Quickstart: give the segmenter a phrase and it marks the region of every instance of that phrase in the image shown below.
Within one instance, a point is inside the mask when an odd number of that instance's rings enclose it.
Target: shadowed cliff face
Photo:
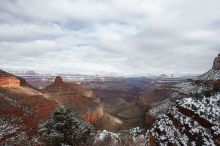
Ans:
[[[213,69],[216,70],[220,70],[220,54],[218,54],[218,55],[214,60],[213,65]]]

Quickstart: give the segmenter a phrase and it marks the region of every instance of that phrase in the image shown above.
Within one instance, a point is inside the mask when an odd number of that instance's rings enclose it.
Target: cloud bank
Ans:
[[[18,69],[22,68],[51,73],[87,73],[91,74],[104,73],[115,73],[123,75],[136,74],[142,75],[149,73],[202,73],[210,68],[214,57],[220,52],[220,0],[193,0],[189,1],[181,0],[82,0],[14,0],[2,0],[0,7],[0,68],[7,68]]]

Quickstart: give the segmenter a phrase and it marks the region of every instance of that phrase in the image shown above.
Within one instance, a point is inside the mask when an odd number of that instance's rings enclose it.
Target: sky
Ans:
[[[100,74],[100,73],[125,75],[134,74],[138,75],[151,74],[184,74],[191,73],[193,74],[202,73],[210,69],[214,58],[220,51],[220,0],[0,0],[0,68],[21,69],[26,69],[44,73],[69,73]]]

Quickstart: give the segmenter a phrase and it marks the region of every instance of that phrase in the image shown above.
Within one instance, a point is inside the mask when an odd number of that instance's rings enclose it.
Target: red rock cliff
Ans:
[[[0,87],[16,87],[20,86],[20,80],[14,76],[8,73],[1,70],[0,71]]]
[[[20,86],[20,80],[16,79],[18,78],[12,77],[0,77],[0,87],[16,87]]]

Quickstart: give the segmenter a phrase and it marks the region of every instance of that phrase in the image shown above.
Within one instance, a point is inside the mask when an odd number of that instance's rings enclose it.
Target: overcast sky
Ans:
[[[213,59],[220,51],[220,0],[0,0],[0,68],[21,69],[28,69],[35,70],[39,72],[58,73],[86,73],[90,74],[103,73],[114,73],[122,75],[132,74],[163,73],[201,73],[206,71],[211,68]]]

